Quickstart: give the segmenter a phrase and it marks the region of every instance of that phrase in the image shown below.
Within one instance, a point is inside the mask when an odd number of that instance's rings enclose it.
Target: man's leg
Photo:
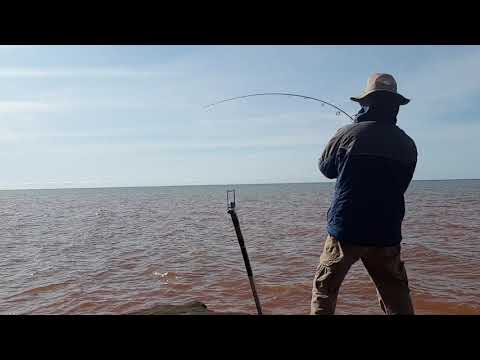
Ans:
[[[343,246],[333,237],[329,235],[325,241],[324,249],[321,255],[313,283],[311,306],[311,315],[334,315],[338,293],[341,285],[352,264],[357,261],[360,257],[350,246]]]
[[[414,310],[409,289],[407,276],[404,264],[400,256],[401,246],[392,246],[394,247],[372,248],[361,258],[372,280],[375,284],[380,305],[385,314],[392,315],[408,314],[413,316]]]

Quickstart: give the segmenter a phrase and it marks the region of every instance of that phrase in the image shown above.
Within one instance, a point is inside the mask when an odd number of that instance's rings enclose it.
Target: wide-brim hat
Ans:
[[[375,73],[368,78],[366,87],[364,91],[360,96],[356,97],[350,97],[351,101],[359,102],[375,92],[384,92],[392,94],[392,96],[400,105],[404,105],[408,104],[410,100],[406,98],[397,92],[397,84],[393,76],[389,74]]]

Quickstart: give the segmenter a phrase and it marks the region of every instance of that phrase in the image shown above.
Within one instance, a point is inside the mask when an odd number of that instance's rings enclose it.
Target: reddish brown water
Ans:
[[[212,310],[256,313],[241,255],[231,221],[226,211],[225,186],[9,191],[0,191],[0,210],[2,214],[0,252],[0,314],[121,314],[148,308],[161,304],[175,304],[195,300],[203,301]],[[417,314],[480,314],[480,223],[478,217],[480,209],[480,181],[470,181],[419,181],[413,183],[407,194],[407,213],[404,225],[403,257],[406,264]],[[238,185],[238,213],[254,271],[258,292],[266,314],[308,314],[313,275],[325,238],[325,220],[334,184]],[[337,309],[337,314],[381,314],[373,286],[360,262],[353,266],[340,291]]]

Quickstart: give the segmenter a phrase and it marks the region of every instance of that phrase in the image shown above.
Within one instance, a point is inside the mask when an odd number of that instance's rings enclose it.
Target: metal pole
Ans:
[[[233,191],[234,197],[234,201],[228,204],[228,212],[231,216],[242,254],[250,284],[253,295],[257,309],[258,315],[262,315],[262,311],[260,301],[257,294],[253,277],[253,274],[248,255],[243,236],[240,227],[239,221],[237,215],[235,211],[235,190],[231,191],[227,191],[227,204],[228,202],[228,193]]]

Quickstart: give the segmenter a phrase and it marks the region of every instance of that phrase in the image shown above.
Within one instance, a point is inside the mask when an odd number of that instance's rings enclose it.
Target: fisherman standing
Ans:
[[[390,74],[374,74],[368,79],[366,88],[361,96],[350,98],[360,104],[361,109],[354,119],[354,123],[341,128],[328,143],[319,161],[319,169],[329,179],[337,179],[332,203],[328,212],[327,236],[314,279],[311,306],[311,314],[334,314],[338,292],[343,281],[351,266],[357,261],[361,259],[376,287],[381,308],[387,314],[414,314],[407,276],[403,262],[400,257],[402,236],[401,227],[405,212],[404,194],[410,183],[417,163],[417,151],[414,141],[396,125],[399,107],[406,104],[410,101],[398,93],[395,79]]]

